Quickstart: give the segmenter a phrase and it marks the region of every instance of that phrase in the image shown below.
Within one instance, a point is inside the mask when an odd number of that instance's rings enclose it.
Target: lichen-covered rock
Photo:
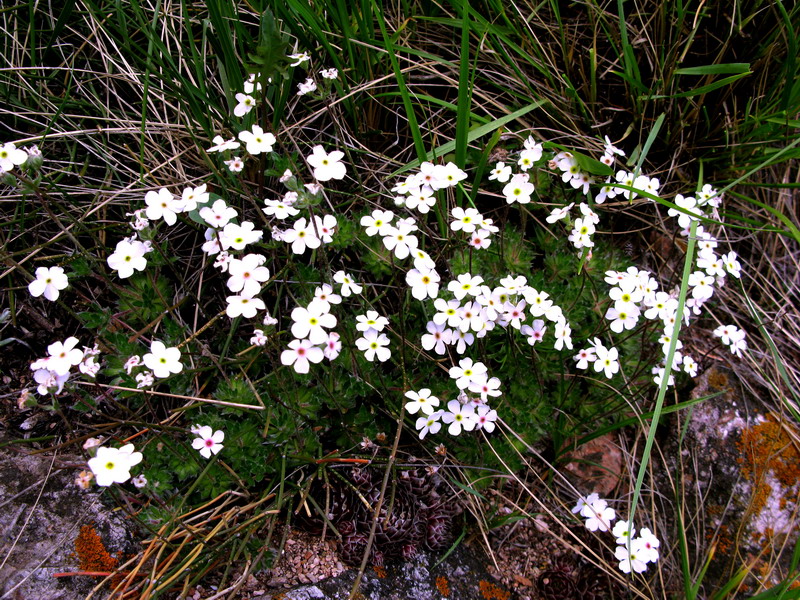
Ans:
[[[384,567],[372,566],[367,569],[362,580],[357,597],[366,600],[482,600],[511,600],[512,593],[500,585],[487,573],[485,566],[487,559],[466,547],[460,546],[437,566],[440,555],[425,551],[419,552],[412,561],[390,563]],[[306,586],[301,586],[274,594],[272,598],[286,600],[348,600],[357,575],[357,569],[351,569],[338,576]]]
[[[71,456],[57,456],[54,461],[52,455],[28,453],[20,450],[0,449],[0,555],[5,562],[0,571],[0,596],[11,599],[42,600],[82,600],[98,582],[87,576],[53,577],[57,573],[71,573],[79,570],[80,562],[75,552],[75,543],[82,526],[91,526],[106,551],[112,556],[131,550],[131,539],[122,515],[105,508],[97,491],[80,489],[73,483],[78,469],[64,467],[81,459]],[[100,550],[93,539],[94,551]]]

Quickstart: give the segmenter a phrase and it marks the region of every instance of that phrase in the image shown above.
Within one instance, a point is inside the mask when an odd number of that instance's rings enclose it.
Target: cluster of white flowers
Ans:
[[[438,397],[432,396],[430,388],[424,388],[418,391],[408,391],[405,395],[410,401],[404,405],[409,414],[423,413],[416,421],[415,426],[422,440],[428,433],[435,434],[441,429],[442,423],[448,424],[448,433],[456,437],[463,431],[484,430],[489,433],[494,431],[497,412],[488,405],[489,396],[496,397],[501,395],[499,378],[488,376],[486,365],[480,362],[473,363],[472,359],[466,357],[448,371],[451,378],[455,381],[458,392],[457,398],[449,401],[446,410],[436,410],[440,403]]]
[[[729,347],[729,348],[734,355],[741,357],[741,352],[747,348],[746,336],[746,332],[733,325],[722,325],[714,329],[713,336],[721,338],[722,343]]]
[[[132,375],[134,369],[144,366],[147,370],[139,372],[135,377],[138,389],[152,386],[156,378],[166,378],[173,374],[182,372],[183,366],[180,360],[181,356],[180,348],[174,347],[167,347],[162,341],[152,340],[150,348],[150,352],[141,357],[137,355],[130,356],[124,365],[127,375]]]
[[[71,373],[72,367],[77,366],[79,371],[86,376],[95,378],[101,366],[95,361],[100,352],[96,344],[93,348],[84,347],[82,350],[76,347],[80,341],[75,337],[70,336],[63,342],[54,342],[47,347],[48,355],[31,363],[30,368],[34,373],[34,379],[38,385],[37,392],[41,395],[60,394]]]
[[[616,539],[617,547],[615,551],[615,557],[620,561],[618,567],[623,573],[643,573],[647,568],[648,563],[655,563],[659,558],[660,540],[647,528],[643,528],[639,531],[639,535],[635,538],[636,529],[626,521],[620,519],[612,528],[611,524],[616,518],[616,514],[613,508],[609,507],[607,501],[600,498],[597,493],[593,493],[584,498],[580,497],[572,512],[584,518],[586,528],[592,531],[610,532]]]
[[[454,344],[457,353],[463,354],[468,346],[472,345],[476,338],[481,338],[498,325],[504,329],[510,327],[519,331],[531,346],[542,341],[547,328],[542,316],[554,324],[555,340],[554,349],[572,348],[571,328],[567,322],[560,307],[554,304],[548,293],[528,286],[524,276],[509,276],[500,280],[500,285],[493,288],[485,285],[481,276],[464,273],[448,283],[447,289],[453,294],[454,299],[435,298],[433,305],[436,312],[426,327],[428,333],[422,336],[421,342],[424,349],[442,355],[446,353],[446,346]],[[525,323],[529,316],[533,317],[530,325]]]
[[[339,333],[327,330],[337,326],[337,319],[331,312],[331,304],[341,304],[343,297],[334,293],[332,286],[325,284],[315,289],[315,298],[305,307],[297,307],[291,312],[292,325],[291,332],[295,339],[288,343],[288,348],[281,353],[281,364],[293,367],[297,373],[309,373],[311,363],[320,363],[325,357],[331,362],[338,357],[342,347]],[[341,270],[334,275],[334,280],[342,282],[341,296],[349,296],[354,289],[361,289]]]

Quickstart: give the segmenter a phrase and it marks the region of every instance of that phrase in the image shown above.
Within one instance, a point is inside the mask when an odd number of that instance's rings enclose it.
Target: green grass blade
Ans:
[[[510,122],[545,104],[545,100],[539,100],[475,129],[469,132],[468,137],[468,144],[492,132]],[[394,177],[404,172],[418,167],[424,160],[432,160],[436,156],[440,156],[454,151],[455,147],[455,141],[450,141],[432,150],[419,159],[410,162],[390,175],[390,177]]]
[[[639,500],[655,438],[658,424],[661,416],[672,365],[683,320],[683,314],[688,288],[688,280],[692,270],[695,249],[697,241],[696,232],[699,221],[693,220],[691,224],[681,282],[676,315],[681,315],[676,320],[672,332],[672,337],[665,360],[666,367],[659,388],[655,406],[639,468],[628,518],[629,522],[634,522],[635,513]]]

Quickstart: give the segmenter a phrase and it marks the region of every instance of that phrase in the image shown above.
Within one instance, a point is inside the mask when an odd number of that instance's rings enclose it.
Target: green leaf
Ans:
[[[700,66],[693,67],[679,68],[673,72],[677,75],[703,75],[726,74],[735,74],[750,73],[750,63],[728,63],[726,64],[720,64]]]

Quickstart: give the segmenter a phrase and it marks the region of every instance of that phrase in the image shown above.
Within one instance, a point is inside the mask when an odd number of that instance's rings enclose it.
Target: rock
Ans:
[[[463,600],[488,597],[504,600],[512,598],[512,593],[496,584],[485,568],[486,559],[476,554],[473,550],[462,545],[456,548],[441,564],[436,565],[441,556],[420,551],[413,561],[390,563],[383,567],[368,567],[361,582],[358,598],[369,600]],[[338,576],[306,586],[299,586],[287,591],[276,592],[273,598],[284,598],[288,600],[303,600],[318,598],[322,600],[348,600],[358,569],[349,569]]]
[[[59,465],[83,462],[80,457],[59,455],[54,462],[52,455],[27,453],[16,449],[0,449],[0,558],[0,562],[5,561],[0,568],[0,596],[10,599],[43,600],[82,600],[98,582],[87,576],[52,577],[56,573],[68,573],[78,571],[78,560],[74,553],[74,543],[82,525],[93,525],[108,553],[120,554],[132,551],[131,538],[121,512],[113,512],[101,503],[99,491],[80,489],[73,483],[79,468],[59,468]]]

